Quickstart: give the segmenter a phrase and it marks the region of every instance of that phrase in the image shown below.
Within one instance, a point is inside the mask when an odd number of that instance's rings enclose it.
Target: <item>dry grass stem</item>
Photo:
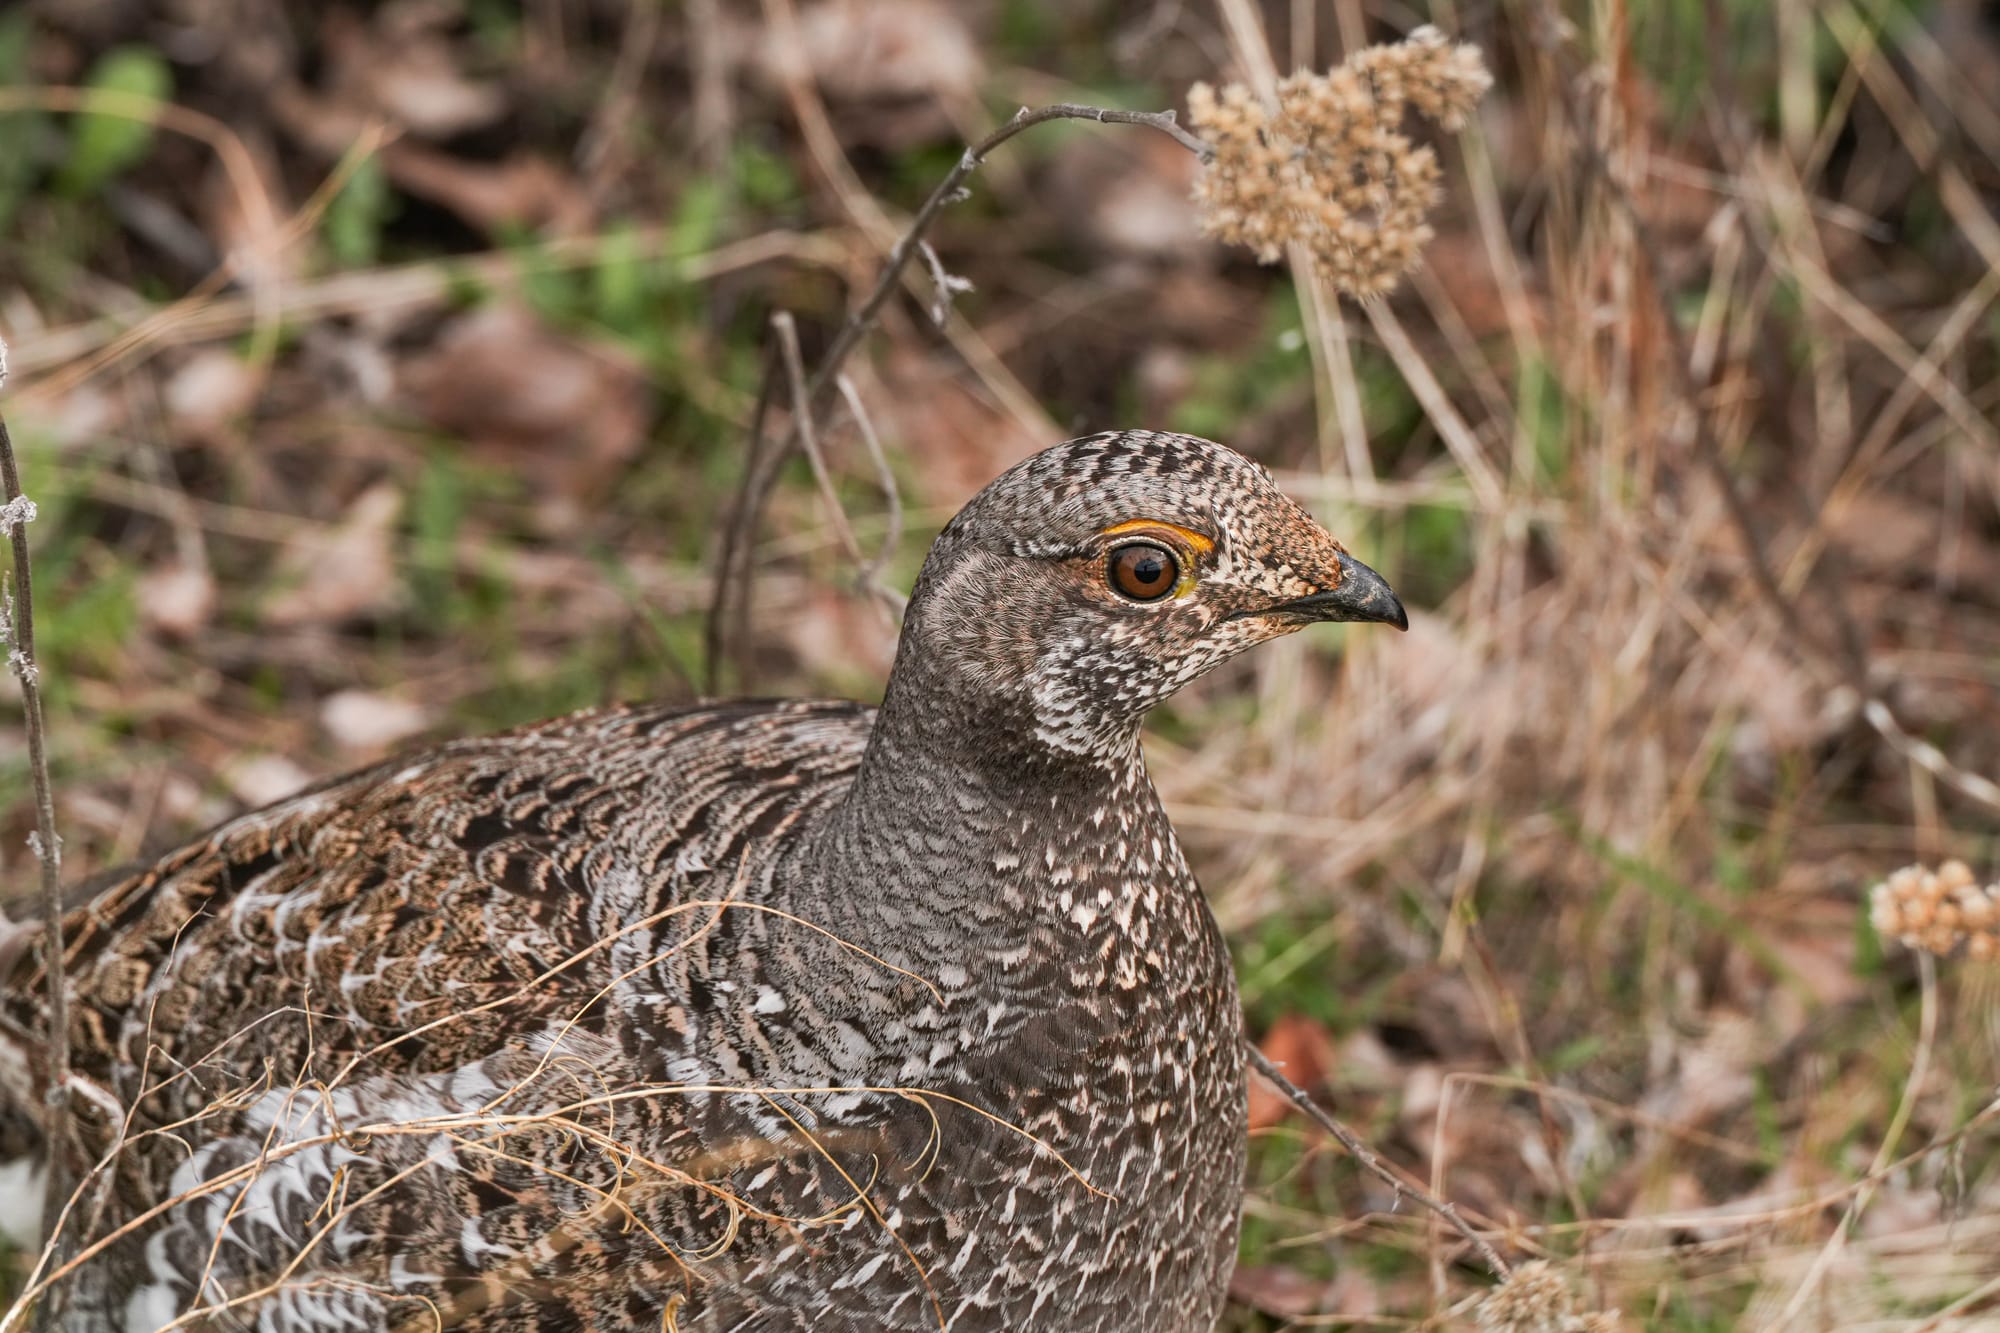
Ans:
[[[443,1136],[460,1150],[524,1165],[598,1198],[588,1215],[567,1219],[534,1250],[448,1308],[462,1315],[503,1297],[507,1272],[530,1273],[537,1258],[550,1258],[583,1239],[593,1224],[636,1228],[685,1265],[718,1259],[746,1217],[800,1229],[837,1225],[849,1210],[860,1209],[922,1274],[922,1265],[882,1216],[871,1195],[873,1180],[857,1180],[834,1154],[837,1147],[872,1156],[881,1170],[880,1145],[873,1133],[807,1129],[779,1099],[868,1095],[899,1098],[928,1115],[931,1129],[923,1160],[904,1165],[925,1172],[943,1144],[940,1105],[970,1113],[1032,1146],[1086,1193],[1112,1198],[1049,1142],[994,1111],[949,1093],[907,1085],[772,1086],[711,1083],[604,1084],[594,1070],[562,1054],[560,1034],[538,1065],[473,1108],[394,1120],[343,1123],[333,1097],[376,1055],[402,1039],[435,1034],[445,1025],[533,999],[537,989],[629,933],[708,908],[708,914],[690,932],[620,976],[662,963],[704,939],[728,909],[746,909],[781,917],[925,987],[941,1000],[933,982],[893,965],[820,925],[774,908],[732,898],[689,900],[625,927],[547,969],[536,981],[492,1002],[449,1014],[349,1057],[330,1079],[311,1078],[308,1067],[295,1070],[255,1158],[208,1178],[123,1220],[66,1257],[50,1244],[0,1323],[0,1333],[18,1326],[28,1310],[53,1310],[52,1294],[83,1265],[181,1205],[227,1192],[231,1198],[209,1253],[211,1267],[227,1241],[228,1222],[246,1202],[251,1182],[290,1159],[331,1146],[362,1153],[371,1139]],[[721,1144],[692,1159],[653,1161],[621,1134],[616,1110],[663,1097],[753,1095],[794,1126],[796,1138]],[[271,1280],[238,1291],[204,1277],[205,1298],[167,1327],[191,1327],[233,1310],[250,1309],[284,1291],[331,1284],[371,1290],[370,1282],[337,1272],[306,1271],[307,1263],[341,1224],[415,1172],[434,1165],[428,1157],[392,1173],[361,1194],[349,1194],[344,1172],[337,1173],[310,1234]],[[59,1196],[65,1221],[88,1184],[102,1177],[119,1155],[163,1137],[186,1139],[210,1121],[240,1113],[281,1089],[268,1065],[258,1081],[218,1092],[193,1116],[134,1132],[131,1125],[146,1103],[200,1070],[223,1070],[228,1046],[252,1034],[254,1025],[162,1079],[145,1081],[145,1090],[129,1109],[110,1102],[108,1113],[125,1128],[78,1189]],[[847,1182],[854,1198],[819,1217],[792,1217],[759,1208],[720,1181],[732,1171],[804,1155],[817,1157]],[[634,1210],[637,1197],[659,1189],[691,1189],[712,1195],[728,1209],[731,1226],[708,1253],[685,1253],[648,1229]],[[611,1190],[507,1148],[507,1142],[554,1128],[595,1150],[617,1168]],[[558,1104],[526,1106],[532,1082],[559,1067],[577,1075],[578,1095]],[[310,1106],[326,1124],[320,1132],[280,1134],[306,1114]],[[581,999],[570,1024],[597,1005],[619,977]],[[313,1021],[310,1009],[291,1008],[264,1021],[292,1015]],[[434,1311],[408,1326],[428,1328]]]
[[[908,597],[884,581],[883,574],[899,548],[905,522],[899,485],[874,423],[851,379],[844,374],[837,377],[838,388],[872,464],[876,481],[885,503],[881,540],[876,552],[862,567],[857,577],[860,585],[879,599],[898,622]]]

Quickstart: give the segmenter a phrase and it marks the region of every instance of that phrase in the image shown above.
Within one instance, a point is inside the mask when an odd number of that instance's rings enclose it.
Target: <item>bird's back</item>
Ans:
[[[517,1308],[535,1325],[533,1286],[588,1261],[598,1227],[558,1225],[625,1192],[658,1191],[624,1159],[638,1154],[695,1181],[726,1175],[710,1132],[690,1111],[697,1098],[638,1095],[676,1073],[718,1081],[734,1040],[686,993],[661,1010],[652,980],[737,913],[759,911],[774,852],[846,788],[865,746],[872,710],[854,704],[792,702],[594,711],[380,765],[234,820],[106,889],[66,919],[75,1110],[83,1130],[71,1175],[120,1141],[101,1233],[133,1226],[77,1288],[72,1322],[82,1327],[153,1327],[181,1313],[198,1294],[256,1313],[289,1311],[289,1327],[369,1326],[416,1294],[490,1309]],[[45,983],[35,952],[16,961],[0,1012],[0,1120],[17,1146],[38,1138]],[[687,1258],[743,1220],[697,1182],[673,1208],[615,1206],[683,1228],[667,1240]],[[633,1006],[648,1007],[646,1040],[633,1040]],[[676,1285],[664,1270],[653,1294],[664,1303]],[[186,1205],[149,1217],[163,1200],[183,1196]]]

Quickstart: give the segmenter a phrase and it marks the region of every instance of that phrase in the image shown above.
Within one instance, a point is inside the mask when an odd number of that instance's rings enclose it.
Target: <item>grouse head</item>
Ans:
[[[1276,486],[1266,469],[1223,445],[1185,435],[1121,431],[1074,440],[1033,455],[986,486],[945,528],[931,550],[910,604],[897,674],[922,672],[924,697],[970,727],[983,717],[1029,728],[1043,744],[1075,754],[1127,748],[1140,716],[1190,680],[1254,644],[1324,621],[1376,621],[1407,628],[1405,610],[1381,577],[1353,557]]]

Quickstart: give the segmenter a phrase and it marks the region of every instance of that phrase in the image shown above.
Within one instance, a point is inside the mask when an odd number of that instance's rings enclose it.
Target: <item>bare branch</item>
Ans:
[[[860,576],[862,583],[886,599],[899,614],[908,600],[901,593],[882,583],[879,578],[900,544],[903,527],[903,513],[898,484],[879,437],[850,378],[843,374],[837,378],[837,385],[874,464],[878,483],[883,493],[887,508],[883,538],[875,556],[863,567]]]
[[[823,455],[806,384],[795,320],[788,311],[778,311],[771,320],[790,391],[793,429],[808,460],[817,486],[844,551],[857,567],[863,565],[864,557],[841,504]]]
[[[1214,155],[1211,146],[1179,126],[1173,110],[1154,113],[1127,111],[1064,103],[1033,109],[1023,107],[1007,122],[967,150],[922,205],[891,252],[874,288],[839,330],[808,384],[815,402],[821,397],[858,341],[873,324],[917,248],[942,209],[959,198],[963,183],[994,149],[1029,127],[1057,119],[1083,119],[1106,123],[1141,125],[1164,131],[1207,163]]]
[[[722,667],[747,630],[750,551],[761,514],[784,451],[767,448],[766,425],[780,370],[780,359],[776,347],[768,351],[751,422],[749,444],[738,492],[723,532],[705,627],[704,680],[711,696],[720,688]]]
[[[1472,1229],[1452,1203],[1437,1198],[1423,1188],[1407,1180],[1390,1167],[1351,1130],[1318,1105],[1309,1094],[1291,1082],[1275,1064],[1246,1036],[1243,1043],[1250,1066],[1296,1107],[1340,1142],[1361,1166],[1389,1185],[1399,1197],[1407,1197],[1444,1220],[1459,1233],[1497,1278],[1504,1279],[1513,1271],[1495,1249]]]
[[[891,626],[895,624],[905,599],[879,582],[879,571],[893,554],[901,529],[900,499],[879,440],[848,378],[840,376],[837,384],[877,466],[877,475],[890,505],[888,537],[873,559],[865,558],[833,484],[831,472],[825,460],[819,428],[811,417],[795,321],[789,312],[780,312],[771,319],[792,396],[792,410],[807,417],[799,423],[798,434],[819,490],[844,551],[856,567],[856,586],[878,598],[886,608]]]

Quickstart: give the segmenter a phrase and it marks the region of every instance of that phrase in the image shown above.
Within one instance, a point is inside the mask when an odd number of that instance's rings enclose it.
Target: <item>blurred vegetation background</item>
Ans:
[[[1327,65],[1427,20],[1482,48],[1499,82],[1468,131],[1440,141],[1447,191],[1425,267],[1394,298],[1363,308],[1199,236],[1192,154],[1151,129],[1051,123],[1002,147],[931,236],[941,268],[971,283],[939,322],[922,266],[847,367],[899,484],[892,504],[848,414],[822,423],[841,519],[794,459],[758,531],[751,632],[724,685],[761,693],[878,694],[896,630],[849,555],[894,537],[885,583],[906,587],[936,526],[999,468],[1061,437],[1120,425],[1186,429],[1253,453],[1404,595],[1411,633],[1316,631],[1255,654],[1185,691],[1150,729],[1151,762],[1237,956],[1251,1034],[1381,1150],[1520,1256],[1549,1257],[1585,1306],[1648,1329],[2000,1327],[2000,986],[1992,963],[1915,956],[1869,929],[1866,891],[1897,865],[1959,857],[1994,878],[2000,732],[2000,14],[1971,0],[971,0],[392,0],[20,0],[0,11],[0,332],[12,350],[5,405],[34,499],[39,621],[68,872],[80,878],[392,749],[622,698],[694,695],[719,530],[739,480],[775,311],[794,314],[810,362],[871,284],[906,218],[973,140],[1026,104],[1183,108],[1190,83]],[[1450,1236],[1262,1094],[1232,1328],[1447,1327],[1488,1281]],[[0,721],[0,861],[9,895],[30,893],[32,808],[17,704]]]

